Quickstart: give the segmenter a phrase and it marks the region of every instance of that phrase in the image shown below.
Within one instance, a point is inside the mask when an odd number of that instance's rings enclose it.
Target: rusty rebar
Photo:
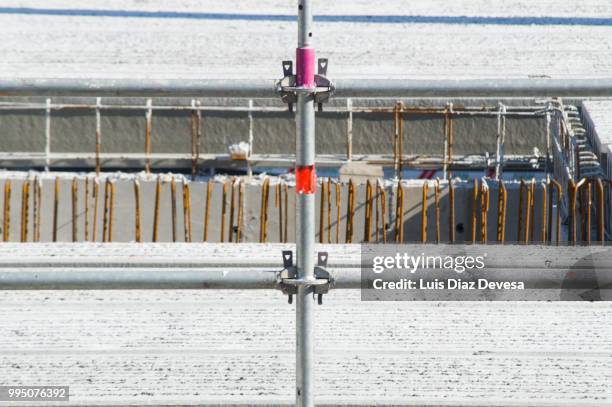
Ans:
[[[289,207],[288,203],[289,191],[288,185],[284,182],[284,238],[283,242],[286,243],[288,242],[288,225],[289,221],[288,212]]]
[[[241,234],[244,215],[244,200],[245,184],[241,179],[238,182],[239,191],[238,198],[239,203],[238,210],[237,230],[236,233],[236,242],[241,242]]]
[[[22,187],[22,194],[21,217],[21,231],[20,242],[27,242],[28,238],[29,214],[29,193],[30,185],[28,180],[24,180]]]
[[[228,187],[230,180],[223,183],[222,195],[221,210],[220,241],[222,244],[225,240],[225,235],[226,213],[226,209],[227,193]],[[260,231],[260,240],[261,238],[261,229]],[[263,186],[262,188],[262,195],[263,193]]]
[[[341,196],[341,185],[338,181],[335,185],[336,193],[335,193],[336,215],[336,232],[335,237],[336,243],[340,243],[340,234],[341,212],[341,203],[342,205]]]
[[[324,232],[325,198],[326,195],[325,192],[326,185],[324,180],[321,180],[321,185],[319,211],[319,243],[324,243]]]
[[[478,209],[479,187],[478,180],[474,178],[473,183],[472,209],[471,223],[472,241],[473,245],[476,243],[477,233],[477,217]]]
[[[262,185],[261,195],[260,218],[260,243],[265,243],[267,240],[267,235],[268,213],[269,189],[270,179],[266,177]]]
[[[498,191],[498,202],[497,225],[497,241],[502,244],[506,243],[505,242],[505,231],[506,219],[507,197],[507,190],[504,184],[503,180],[499,179],[498,184],[499,184]]]
[[[369,242],[371,236],[372,208],[371,204],[372,200],[372,188],[371,184],[369,180],[366,181],[365,211],[364,227],[364,237],[363,242]]]
[[[97,238],[97,228],[98,218],[99,198],[98,200],[99,192],[99,179],[97,175],[93,180],[93,186],[92,191],[94,203],[93,217],[92,228],[92,242],[95,242]]]
[[[88,197],[89,191],[89,180],[87,176],[84,179],[84,235],[84,241],[88,241],[89,239],[88,232],[89,234],[89,195]]]
[[[386,191],[384,186],[380,186],[381,204],[381,215],[382,231],[382,235],[383,243],[387,243],[387,233],[388,231],[386,219]]]
[[[176,184],[174,176],[172,176],[170,181],[171,197],[170,195],[171,207],[171,219],[172,237],[172,241],[175,242],[177,241],[177,205]]]
[[[380,241],[379,236],[380,235],[379,228],[380,217],[379,204],[380,196],[379,192],[380,188],[379,181],[378,179],[376,180],[375,189],[376,190],[375,197],[375,241],[378,242]]]
[[[348,190],[347,213],[346,220],[347,218],[346,224],[345,243],[352,243],[353,235],[353,227],[354,205],[355,200],[354,197],[354,185],[352,179],[349,179],[348,186],[347,185]]]
[[[135,241],[139,243],[142,241],[141,226],[141,220],[140,197],[140,185],[139,181],[135,177],[133,187],[134,185],[134,191],[135,213]]]
[[[203,242],[207,242],[208,240],[209,221],[210,217],[210,210],[213,187],[212,180],[207,181],[207,189],[205,205],[204,212],[204,217],[203,238]]]
[[[529,221],[525,224],[529,226],[529,235],[526,239],[526,243],[530,240],[535,240],[534,226],[535,220],[535,187],[536,181],[534,177],[532,179],[528,196],[529,196],[529,211],[528,216],[529,214]]]
[[[549,209],[547,205],[547,197],[548,193],[547,186],[544,182],[542,185],[541,183],[542,191],[542,216],[541,223],[542,221],[541,228],[541,241],[544,245],[547,241],[547,231],[548,211]]]
[[[158,175],[156,183],[155,195],[154,212],[153,225],[153,229],[152,242],[158,242],[159,232],[160,210],[161,188],[162,190],[161,176]]]
[[[77,235],[77,214],[78,210],[77,206],[78,204],[78,182],[75,176],[72,181],[71,188],[71,192],[72,214],[72,241],[75,242],[78,240]]]
[[[109,185],[109,209],[108,230],[108,234],[107,241],[112,243],[113,239],[113,235],[114,213],[114,208],[116,188],[115,181],[107,180],[107,182]]]
[[[57,242],[58,215],[59,204],[60,186],[60,181],[59,177],[56,177],[54,187],[54,195],[53,216],[52,242]]]
[[[235,191],[236,183],[235,177],[231,182],[230,186],[231,190],[230,197],[230,209],[228,232],[228,241],[233,243],[234,239],[234,223],[235,201],[236,195]]]
[[[582,206],[583,228],[582,234],[583,238],[583,241],[590,245],[591,241],[591,217],[592,195],[592,190],[591,185],[592,181],[587,181],[584,186],[582,190],[583,202]]]
[[[188,183],[184,181],[183,184],[183,201],[184,235],[184,241],[190,243],[192,240],[192,235],[191,210],[191,206],[190,187]],[[232,194],[232,200],[233,198],[233,192]]]
[[[597,240],[601,245],[605,245],[605,212],[604,208],[605,196],[604,185],[601,178],[597,178],[596,181],[597,205]]]
[[[480,197],[481,219],[481,243],[487,243],[488,237],[488,214],[490,202],[490,191],[487,183],[485,179],[482,179],[480,186]]]
[[[576,244],[577,239],[576,214],[576,200],[579,189],[586,181],[586,178],[582,178],[577,184],[571,179],[568,180],[568,189],[569,211],[569,227],[568,231],[569,235],[569,239],[572,244]]]
[[[517,228],[517,242],[521,242],[523,238],[522,231],[523,209],[524,198],[524,194],[525,182],[521,177],[519,187],[519,201],[518,205]]]
[[[331,190],[332,186],[331,177],[328,177],[327,180],[327,241],[328,243],[332,243],[331,231],[332,227],[332,202],[331,204],[332,197]]]
[[[4,185],[4,197],[3,220],[3,242],[9,242],[10,222],[10,211],[11,189],[11,181],[8,179],[6,179]]]
[[[34,224],[33,237],[34,242],[40,242],[41,213],[42,197],[42,183],[41,178],[35,177],[33,181],[34,186],[33,201],[33,220]]]
[[[556,196],[557,200],[556,207],[556,243],[558,246],[560,242],[561,226],[561,215],[562,193],[562,188],[561,184],[552,178],[550,178],[551,184],[552,182],[553,187],[556,191]],[[552,189],[549,197],[551,197],[550,212],[552,212]],[[552,242],[552,234],[550,238]],[[552,220],[552,214],[551,216],[551,222]]]
[[[108,222],[110,211],[110,190],[109,179],[107,178],[105,182],[104,189],[104,197],[103,220],[103,227],[102,242],[108,242],[108,238],[109,220]]]
[[[404,223],[403,219],[404,211],[404,190],[400,179],[397,185],[396,209],[395,224],[395,242],[404,243]]]

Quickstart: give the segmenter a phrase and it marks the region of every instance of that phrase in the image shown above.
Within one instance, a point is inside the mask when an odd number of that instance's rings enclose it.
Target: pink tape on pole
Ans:
[[[315,88],[315,50],[311,47],[296,48],[296,85],[311,88]]]

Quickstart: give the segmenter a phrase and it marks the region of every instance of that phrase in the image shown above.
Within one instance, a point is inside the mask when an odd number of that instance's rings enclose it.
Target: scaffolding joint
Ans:
[[[283,72],[284,77],[276,82],[276,92],[280,95],[282,102],[289,105],[289,111],[293,112],[293,104],[297,102],[298,94],[305,94],[312,95],[319,111],[322,111],[323,103],[327,102],[335,90],[335,85],[327,76],[328,58],[319,58],[317,62],[317,73],[314,77],[315,87],[298,86],[297,81],[297,76],[293,71],[293,61],[289,60],[282,62]]]
[[[289,250],[282,252],[283,258],[283,270],[277,273],[276,282],[277,280],[276,288],[281,290],[283,294],[288,295],[288,301],[290,305],[293,301],[293,295],[297,294],[299,286],[308,287],[313,287],[313,295],[317,296],[318,305],[322,304],[323,295],[328,293],[334,284],[334,280],[331,275],[326,269],[328,257],[328,252],[318,252],[318,259],[317,264],[314,269],[314,278],[298,278],[298,272],[297,267],[293,263],[293,252]]]

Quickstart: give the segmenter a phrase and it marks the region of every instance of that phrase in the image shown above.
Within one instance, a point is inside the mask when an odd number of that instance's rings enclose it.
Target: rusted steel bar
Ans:
[[[114,213],[114,206],[115,200],[116,186],[115,181],[107,180],[107,182],[109,185],[110,194],[109,195],[109,217],[108,221],[109,223],[108,230],[108,234],[107,241],[112,243],[113,239],[113,235]]]
[[[33,239],[36,243],[40,241],[41,213],[42,197],[42,182],[39,177],[35,177],[33,181],[34,188],[33,201],[33,220],[34,222]]]
[[[320,202],[319,219],[319,243],[324,243],[324,235],[325,203],[325,191],[326,185],[324,180],[321,180]]]
[[[96,100],[96,108],[95,112],[96,120],[95,146],[95,150],[96,160],[95,158],[96,166],[96,175],[99,176],[101,169],[100,157],[101,149],[101,114],[100,109],[101,103],[101,99],[99,96]]]
[[[560,242],[561,228],[561,214],[562,192],[562,188],[561,184],[554,179],[550,178],[551,183],[556,192],[557,203],[556,204],[556,243],[558,246]],[[550,212],[552,212],[552,189],[550,194],[551,198]],[[552,241],[552,234],[550,237]]]
[[[92,234],[92,241],[95,242],[97,238],[97,228],[98,218],[99,198],[98,200],[99,192],[99,179],[96,175],[93,180],[93,189],[92,194],[93,192],[94,207],[93,211]]]
[[[487,183],[485,179],[482,179],[481,183],[480,192],[481,223],[481,243],[487,243],[488,237],[488,215],[490,200],[490,191]]]
[[[380,190],[379,180],[377,178],[375,186],[376,189],[375,198],[375,241],[378,242],[380,241],[379,236],[379,229],[380,231],[379,223],[381,219],[380,216],[379,206],[380,194],[379,192]]]
[[[547,186],[544,182],[542,185],[541,183],[542,191],[542,216],[541,223],[542,221],[541,228],[541,243],[547,243],[547,229],[548,213],[549,209],[547,205],[547,197],[548,193]]]
[[[172,176],[170,181],[171,193],[171,198],[170,196],[171,204],[171,217],[172,237],[172,241],[175,242],[177,241],[177,206],[176,185],[174,176]]]
[[[394,149],[393,153],[394,157],[394,168],[397,179],[401,179],[401,160],[403,153],[402,149],[403,149],[402,141],[403,139],[403,127],[404,127],[402,110],[403,110],[403,102],[397,102],[395,106],[394,113]]]
[[[355,199],[354,185],[352,179],[349,179],[348,187],[348,196],[347,207],[346,226],[345,243],[352,243],[353,235],[353,227],[354,205]]]
[[[372,188],[371,183],[367,179],[366,184],[365,210],[364,229],[364,237],[363,242],[369,242],[371,236],[372,208],[371,204],[372,200]]]
[[[89,240],[89,218],[88,220],[89,214],[89,180],[87,176],[84,179],[84,239],[83,239],[85,242]]]
[[[29,195],[30,185],[28,180],[24,180],[22,187],[22,194],[21,217],[21,237],[20,242],[27,242],[28,238],[29,214]]]
[[[161,188],[162,190],[161,177],[158,175],[156,183],[154,211],[153,227],[153,231],[152,242],[158,242],[159,232],[160,210]]]
[[[605,212],[604,208],[605,196],[604,185],[600,177],[595,180],[596,186],[597,208],[597,239],[600,244],[603,245],[605,244]]]
[[[472,241],[473,245],[476,243],[477,233],[477,218],[478,208],[479,188],[479,184],[477,179],[473,179],[473,184],[472,209],[471,223]]]
[[[284,238],[283,242],[286,243],[288,242],[288,223],[289,221],[288,212],[289,204],[288,206],[289,189],[287,184],[285,182],[284,187]]]
[[[583,232],[582,230],[583,241],[590,245],[591,241],[591,217],[592,195],[592,189],[591,187],[592,181],[587,181],[582,189],[582,194],[584,198],[582,207],[583,219]]]
[[[455,243],[455,189],[452,178],[453,177],[449,177],[448,181],[449,189],[449,239],[450,243]]]
[[[529,200],[529,221],[525,224],[529,223],[529,237],[531,240],[535,240],[535,233],[534,229],[535,213],[535,187],[536,181],[533,177],[530,185]],[[526,243],[527,241],[530,239],[526,239]]]
[[[228,186],[230,181],[223,182],[222,196],[221,209],[220,242],[224,242],[225,240],[226,211],[227,197]],[[262,241],[262,231],[260,225],[260,244]],[[263,200],[264,188],[262,185],[262,202]],[[261,212],[262,208],[260,211],[260,216]]]
[[[58,215],[59,204],[60,186],[60,181],[59,177],[56,177],[54,187],[54,197],[53,216],[52,242],[57,242]]]
[[[524,195],[525,181],[521,178],[519,186],[519,201],[518,205],[517,226],[517,242],[521,242],[523,238],[522,229],[523,211]]]
[[[72,202],[72,241],[75,242],[78,240],[77,235],[77,215],[78,207],[77,209],[78,201],[78,182],[76,177],[74,177],[71,184]]]
[[[145,128],[145,153],[146,157],[145,162],[145,172],[150,174],[151,168],[150,155],[152,151],[151,144],[152,119],[152,100],[148,99],[146,103],[147,109],[145,116],[146,121]]]
[[[238,183],[239,185],[239,189],[238,202],[239,200],[238,213],[237,227],[236,236],[236,242],[241,242],[241,234],[244,215],[244,205],[245,183],[239,179]]]
[[[332,196],[331,192],[332,186],[331,177],[328,177],[327,180],[327,241],[328,243],[332,243],[332,238],[331,234],[332,226]]]
[[[9,242],[10,220],[10,210],[11,188],[11,181],[8,179],[6,179],[4,185],[4,197],[3,220],[3,242]]]
[[[497,226],[497,241],[502,244],[506,243],[505,242],[505,229],[506,219],[507,197],[507,190],[504,184],[503,180],[499,179],[498,184],[499,184],[498,193],[498,203]]]
[[[269,191],[270,178],[266,178],[262,185],[261,197],[260,220],[260,243],[264,243],[267,242],[267,235],[268,213]]]
[[[381,221],[382,237],[383,243],[387,243],[387,233],[388,231],[386,219],[386,191],[384,186],[380,186],[381,204]]]
[[[340,233],[341,211],[341,203],[342,205],[341,196],[341,185],[338,181],[335,185],[336,193],[335,193],[336,215],[336,228],[335,239],[336,243],[340,243]]]
[[[283,235],[283,213],[282,190],[282,186],[280,181],[276,186],[275,191],[275,207],[278,208],[279,238],[279,242],[284,242]]]
[[[424,181],[422,188],[422,196],[421,219],[421,239],[422,243],[427,243],[427,220],[428,213],[427,215],[428,209],[428,181]]]
[[[183,206],[184,228],[184,238],[185,242],[192,242],[192,236],[191,211],[191,206],[190,187],[187,182],[183,182]],[[232,202],[233,200],[233,190],[232,192]],[[232,209],[232,216],[233,214],[233,207]]]
[[[235,194],[236,180],[234,177],[231,182],[230,187],[231,191],[230,198],[230,208],[228,238],[229,243],[234,241],[234,222],[235,204],[236,192]]]
[[[135,177],[133,186],[134,188],[135,215],[135,241],[139,243],[142,241],[141,226],[141,221],[140,198],[140,185],[139,181]]]
[[[210,210],[211,200],[213,189],[213,185],[210,179],[207,184],[207,189],[205,205],[204,212],[204,217],[203,238],[203,242],[208,242],[208,234],[210,214]]]
[[[440,198],[441,192],[440,185],[440,181],[437,177],[435,185],[435,212],[436,234],[436,243],[440,243],[441,239],[440,218]]]
[[[576,226],[576,200],[579,189],[586,181],[586,178],[582,178],[577,184],[571,179],[568,180],[568,189],[569,211],[569,240],[572,244],[576,244],[577,239]]]
[[[404,207],[404,189],[400,180],[397,185],[396,209],[395,226],[395,241],[400,243],[404,243],[404,223],[403,219]]]
[[[532,219],[532,212],[531,212],[533,196],[532,195],[532,190],[531,185],[526,185],[525,189],[526,191],[525,219],[524,238],[524,243],[529,243],[530,237],[530,227]]]
[[[192,166],[191,170],[192,176],[194,180],[197,174],[197,170],[200,152],[201,128],[200,124],[201,122],[201,110],[194,109],[191,113],[191,144]],[[192,107],[196,107],[200,102],[192,99]]]
[[[103,220],[103,227],[102,242],[108,242],[108,234],[109,223],[108,221],[110,209],[110,188],[109,179],[107,178],[105,182],[104,189],[104,197]]]

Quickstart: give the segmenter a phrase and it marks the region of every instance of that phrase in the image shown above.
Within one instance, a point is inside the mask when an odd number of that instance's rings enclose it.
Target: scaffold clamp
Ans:
[[[288,250],[282,252],[283,256],[283,265],[284,269],[279,272],[277,276],[277,286],[284,294],[288,295],[288,301],[290,305],[293,301],[293,295],[297,293],[299,286],[309,287],[313,287],[313,295],[317,295],[318,304],[322,304],[322,295],[328,293],[333,284],[333,279],[330,274],[325,268],[327,266],[328,252],[319,252],[317,264],[314,269],[314,278],[298,278],[297,268],[293,263],[293,255],[292,251]]]
[[[287,60],[282,62],[283,72],[284,77],[276,82],[276,90],[283,102],[289,104],[289,110],[293,112],[293,104],[297,102],[297,97],[300,93],[313,95],[315,102],[318,106],[319,111],[322,111],[322,104],[328,101],[335,89],[333,82],[327,78],[328,58],[319,58],[317,62],[317,74],[314,76],[315,80],[315,87],[309,87],[297,86],[297,76],[293,71],[293,61]]]

